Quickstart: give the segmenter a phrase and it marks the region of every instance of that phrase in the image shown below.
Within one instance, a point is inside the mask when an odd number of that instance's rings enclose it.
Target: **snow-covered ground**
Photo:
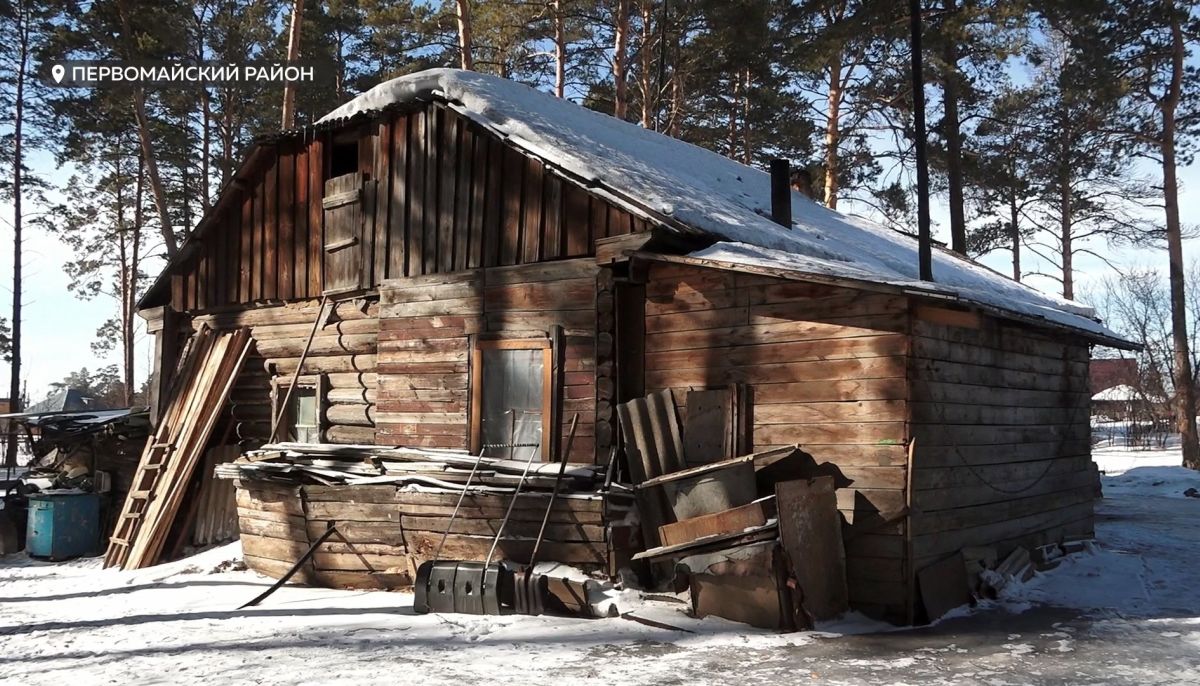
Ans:
[[[101,570],[97,558],[52,565],[17,555],[0,558],[0,683],[326,683],[454,684],[512,680],[522,683],[698,684],[819,682],[826,683],[1200,683],[1200,526],[1200,500],[1182,493],[1200,485],[1200,474],[1179,468],[1179,451],[1128,451],[1106,448],[1097,451],[1107,499],[1098,507],[1098,546],[1009,591],[1004,598],[922,629],[897,630],[855,616],[810,633],[780,635],[714,619],[687,618],[680,604],[641,601],[630,592],[613,598],[620,608],[679,628],[661,629],[618,618],[597,620],[512,616],[415,615],[408,594],[285,587],[255,608],[236,609],[271,582],[250,572],[231,570],[239,554],[236,544],[137,573]]]

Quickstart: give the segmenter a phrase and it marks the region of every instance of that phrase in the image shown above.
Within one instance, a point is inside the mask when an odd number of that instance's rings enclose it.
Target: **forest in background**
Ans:
[[[134,379],[137,296],[208,209],[255,137],[279,130],[287,121],[302,126],[384,79],[442,65],[495,73],[759,167],[775,156],[792,160],[822,205],[864,213],[900,231],[915,232],[913,97],[910,78],[909,3],[891,0],[0,0],[0,195],[13,204],[14,309],[0,317],[0,352],[14,367],[12,395],[19,398],[22,232],[48,232],[73,251],[67,271],[77,297],[113,303],[113,316],[96,332],[95,351],[120,353],[121,364],[94,376],[108,380],[105,392],[130,404],[144,380]],[[1200,81],[1195,50],[1200,37],[1200,8],[1195,0],[920,0],[929,152],[934,192],[947,210],[948,248],[973,257],[1000,251],[1011,257],[1011,278],[1044,277],[1060,285],[1060,295],[1093,302],[1116,329],[1148,345],[1141,362],[1154,366],[1163,392],[1177,392],[1180,415],[1195,417],[1194,327],[1186,326],[1188,284],[1175,171],[1191,163],[1200,127]],[[49,88],[46,65],[68,59],[232,63],[289,61],[316,65],[325,78],[295,88],[293,110],[285,114],[281,83],[154,87],[136,84],[90,89]],[[1166,249],[1167,273],[1120,273],[1094,294],[1077,292],[1075,260],[1122,244]],[[50,155],[63,173],[37,174],[27,163],[33,154]],[[1191,265],[1192,324],[1198,267]],[[1138,325],[1154,309],[1155,326]]]

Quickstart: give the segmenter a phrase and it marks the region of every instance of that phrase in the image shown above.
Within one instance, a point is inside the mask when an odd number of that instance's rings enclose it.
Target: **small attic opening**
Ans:
[[[359,141],[356,131],[339,135],[333,139],[330,154],[330,161],[326,180],[359,171]]]

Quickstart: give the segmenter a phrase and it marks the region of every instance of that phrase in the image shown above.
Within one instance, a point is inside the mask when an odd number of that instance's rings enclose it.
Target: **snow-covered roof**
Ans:
[[[1092,402],[1129,402],[1144,399],[1156,402],[1165,402],[1166,399],[1155,394],[1143,393],[1129,385],[1121,384],[1098,392],[1091,397]]]
[[[1091,399],[1093,402],[1102,401],[1106,401],[1125,402],[1135,400],[1138,396],[1136,390],[1130,386],[1122,384],[1101,391],[1093,395]]]
[[[431,97],[443,99],[465,116],[507,138],[514,145],[619,198],[635,199],[639,205],[722,240],[695,255],[732,264],[781,268],[795,273],[884,284],[971,302],[1021,316],[1081,330],[1102,338],[1121,339],[1095,320],[1092,308],[1029,288],[979,264],[943,250],[933,251],[933,283],[918,280],[918,245],[916,239],[865,219],[825,208],[801,194],[792,193],[793,227],[785,228],[770,219],[770,174],[693,145],[643,128],[512,81],[480,73],[449,69],[433,69],[386,81],[329,113],[318,124]]]

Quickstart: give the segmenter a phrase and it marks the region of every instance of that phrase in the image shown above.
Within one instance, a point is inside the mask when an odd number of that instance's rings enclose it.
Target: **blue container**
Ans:
[[[100,496],[93,493],[44,493],[29,495],[26,550],[30,556],[47,558],[51,560],[63,560],[97,553],[99,545],[100,530]]]

